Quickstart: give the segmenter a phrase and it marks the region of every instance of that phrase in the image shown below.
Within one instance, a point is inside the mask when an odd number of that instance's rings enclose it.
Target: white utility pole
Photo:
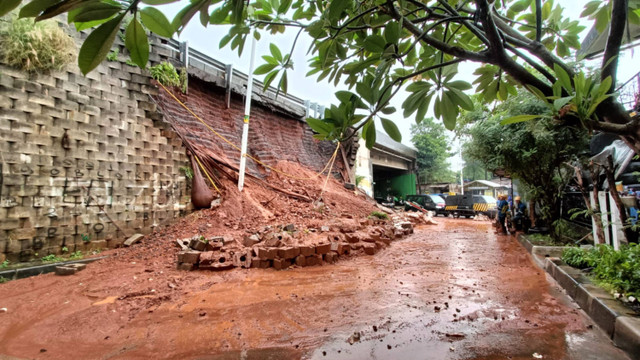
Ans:
[[[464,195],[464,185],[463,176],[464,160],[463,160],[460,171],[460,178],[461,190],[461,194]],[[459,153],[462,160],[461,149],[461,144],[460,146]]]
[[[243,190],[246,165],[246,157],[248,141],[249,122],[250,116],[252,94],[255,53],[256,44],[255,29],[251,31],[252,42],[250,58],[250,64],[245,103],[245,111],[243,128],[241,149],[241,153],[238,186],[239,191]]]

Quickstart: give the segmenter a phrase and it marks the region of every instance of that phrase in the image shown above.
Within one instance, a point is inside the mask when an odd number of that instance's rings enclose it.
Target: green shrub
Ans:
[[[608,288],[627,295],[632,295],[636,297],[640,297],[640,246],[636,244],[629,244],[631,245],[621,247],[619,251],[614,250],[610,245],[599,245],[589,250],[579,249],[568,249],[563,252],[562,259],[568,264],[579,268],[592,267],[591,273],[594,278]]]
[[[33,72],[51,70],[60,70],[76,59],[76,46],[74,40],[59,27],[56,21],[52,20],[41,21],[36,23],[31,18],[20,19],[14,14],[10,14],[8,19],[0,20],[0,60],[7,65],[26,71]]]
[[[170,63],[164,61],[159,64],[149,68],[152,77],[156,80],[161,84],[165,86],[178,87],[185,94],[187,90],[187,76],[186,68],[181,68],[179,74],[174,66]]]
[[[51,254],[41,258],[41,261],[44,262],[59,262],[65,260],[61,258],[56,256],[55,254]]]
[[[160,83],[165,86],[173,86],[177,87],[180,86],[180,77],[177,71],[173,65],[164,61],[159,64],[149,68],[152,78],[156,80]]]
[[[593,261],[593,256],[591,256],[590,250],[577,247],[571,247],[564,250],[562,254],[562,260],[569,265],[577,268],[582,269],[594,266]]]
[[[374,211],[370,213],[369,217],[372,218],[374,217],[380,219],[388,220],[388,215],[385,213],[377,211]]]
[[[106,59],[107,61],[114,62],[118,61],[118,57],[119,51],[120,50],[116,49],[107,54]]]

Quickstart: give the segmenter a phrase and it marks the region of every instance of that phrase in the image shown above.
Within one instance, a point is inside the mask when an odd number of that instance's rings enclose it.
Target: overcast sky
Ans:
[[[189,42],[189,46],[225,63],[233,64],[234,68],[246,73],[249,71],[250,43],[246,44],[242,57],[238,57],[237,52],[233,51],[228,47],[220,49],[218,45],[222,37],[228,33],[228,26],[210,26],[205,28],[201,25],[196,16],[177,39]],[[310,38],[302,33],[292,57],[294,68],[292,72],[288,73],[289,84],[288,89],[289,93],[298,97],[326,105],[337,102],[333,94],[339,89],[347,88],[343,86],[336,87],[324,81],[320,83],[315,82],[316,76],[306,77],[306,73],[310,70],[307,61],[307,51],[311,42]],[[283,34],[272,36],[264,31],[256,49],[256,67],[265,62],[260,57],[269,54],[269,44],[273,42],[279,46],[283,53],[288,53],[297,31],[292,29]],[[632,50],[626,52],[621,56],[618,77],[619,81],[624,82],[638,72],[639,68],[632,62],[637,61],[638,57]],[[414,118],[406,119],[402,118],[402,110],[388,117],[395,121],[403,136],[402,143],[411,146],[410,126],[414,123]],[[577,20],[584,6],[589,0],[560,0],[556,2],[565,8],[565,15]],[[471,82],[475,79],[472,74],[478,64],[467,62],[460,65],[458,78]],[[182,1],[161,7],[171,17],[189,1]],[[401,105],[404,100],[404,92],[399,92],[392,102],[396,109],[401,109]],[[457,156],[450,159],[452,169],[457,171],[461,166],[461,159]],[[590,21],[581,20],[582,24],[589,27],[581,34],[581,41],[587,33],[591,25]],[[591,61],[590,66],[596,66],[600,64],[596,61]],[[459,145],[455,140],[454,149]],[[433,116],[431,110],[427,116]],[[261,80],[262,76],[256,78]]]

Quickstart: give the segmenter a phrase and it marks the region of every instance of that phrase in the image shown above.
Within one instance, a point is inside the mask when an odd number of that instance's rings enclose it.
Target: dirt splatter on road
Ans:
[[[47,275],[0,284],[0,307],[7,307],[9,312],[0,314],[0,354],[22,358],[77,359],[205,358],[210,359],[254,358],[259,359],[308,358],[315,359],[424,358],[435,359],[533,359],[533,353],[547,359],[627,359],[554,285],[550,286],[544,272],[535,266],[514,238],[496,235],[488,222],[439,218],[440,225],[418,229],[414,235],[393,244],[375,255],[342,260],[333,265],[276,271],[272,269],[236,270],[224,273],[197,272],[185,273],[174,270],[168,262],[148,256],[132,262],[130,257],[120,256],[93,264],[77,275],[63,278]]]

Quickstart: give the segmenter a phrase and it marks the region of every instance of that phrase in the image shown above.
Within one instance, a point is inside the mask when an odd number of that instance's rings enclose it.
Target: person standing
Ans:
[[[499,195],[498,198],[497,206],[498,214],[498,221],[500,225],[500,229],[501,233],[505,234],[507,233],[506,224],[506,219],[507,213],[509,210],[509,206],[505,195]]]

